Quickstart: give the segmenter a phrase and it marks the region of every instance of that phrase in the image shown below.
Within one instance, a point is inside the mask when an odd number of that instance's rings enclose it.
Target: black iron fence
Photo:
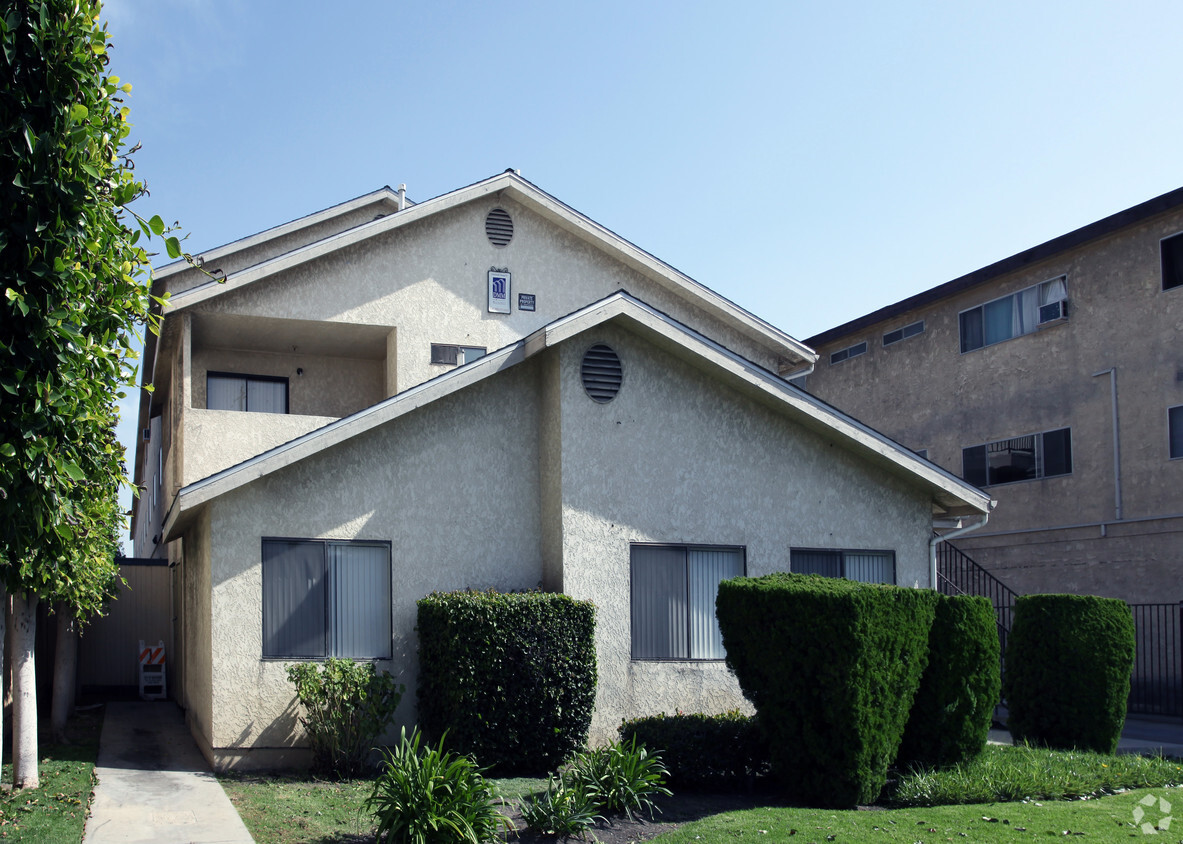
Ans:
[[[1135,625],[1136,652],[1127,711],[1131,714],[1183,716],[1183,604],[1133,604],[1131,608]],[[986,596],[994,606],[1003,660],[1001,668],[1005,674],[1005,652],[1017,594],[957,548],[946,542],[937,544],[938,588],[943,594],[965,594]]]
[[[945,594],[962,594],[984,596],[990,600],[995,610],[1001,653],[1005,654],[1008,634],[1011,628],[1016,593],[980,566],[970,557],[948,542],[943,542],[936,546],[938,566],[938,590]],[[1005,673],[1005,661],[1001,667]]]
[[[1130,713],[1172,716],[1183,716],[1183,606],[1179,604],[1132,604],[1131,608],[1135,624],[1136,652],[1128,709]]]

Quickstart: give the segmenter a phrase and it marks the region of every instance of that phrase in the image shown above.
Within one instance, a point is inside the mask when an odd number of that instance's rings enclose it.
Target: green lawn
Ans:
[[[738,841],[796,842],[807,844],[878,842],[902,842],[906,844],[936,844],[946,842],[1004,842],[1047,841],[1051,838],[1097,842],[1113,842],[1144,839],[1143,831],[1134,824],[1134,810],[1147,794],[1156,798],[1152,808],[1143,807],[1143,822],[1157,822],[1162,816],[1156,799],[1165,797],[1172,806],[1183,810],[1183,790],[1176,788],[1140,789],[1092,800],[995,803],[877,811],[832,811],[777,808],[762,808],[722,814],[686,824],[653,840],[662,844]],[[1175,844],[1183,839],[1183,816],[1172,834],[1145,839],[1160,844]]]
[[[81,840],[92,787],[102,721],[102,708],[80,713],[71,721],[68,730],[72,744],[62,745],[47,743],[43,734],[40,746],[40,788],[18,791],[0,790],[0,840],[31,842],[42,844],[78,844]],[[3,783],[11,785],[10,747],[6,745],[3,769]]]
[[[1183,761],[1166,759],[991,746],[974,762],[943,771],[911,773],[902,777],[890,800],[906,808],[841,811],[788,808],[775,804],[716,815],[690,822],[654,840],[666,844],[727,841],[783,841],[802,844],[832,842],[1013,842],[1053,836],[1104,842],[1144,838],[1134,822],[1134,809],[1142,805],[1143,822],[1155,823],[1162,817],[1157,798],[1165,798],[1181,818],[1174,834],[1149,839],[1161,844],[1183,843]],[[372,823],[359,809],[372,788],[372,780],[339,783],[292,777],[244,776],[226,776],[221,781],[258,844],[309,844],[327,842],[371,841]],[[545,788],[545,779],[492,779],[499,794],[510,802]],[[1027,798],[997,803],[1000,795]],[[1151,807],[1137,802],[1149,796],[1156,798]]]

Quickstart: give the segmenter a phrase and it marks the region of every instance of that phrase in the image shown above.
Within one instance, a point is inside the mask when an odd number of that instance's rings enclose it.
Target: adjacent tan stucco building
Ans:
[[[598,689],[591,738],[609,739],[621,718],[676,709],[718,711],[745,704],[710,635],[717,578],[789,569],[795,551],[871,559],[881,580],[929,588],[931,531],[989,512],[989,496],[787,383],[816,360],[811,350],[508,172],[416,206],[389,188],[204,255],[206,267],[226,270],[225,280],[211,281],[182,264],[158,272],[159,292],[170,292],[162,330],[145,351],[156,390],[143,401],[136,477],[145,488],[133,524],[137,556],[168,557],[180,595],[171,685],[201,746],[216,766],[298,764],[303,756],[285,664],[335,653],[374,659],[408,686],[398,720],[415,723],[416,601],[434,589],[557,589],[597,604]],[[676,585],[661,579],[665,571],[684,572]]]
[[[820,354],[815,370],[804,379],[807,391],[836,405],[958,475],[983,485],[999,503],[987,527],[954,543],[1018,593],[1069,592],[1117,597],[1136,604],[1183,601],[1183,256],[1183,190],[1177,190],[807,339]],[[1024,295],[1030,297],[1030,312],[1022,315]]]

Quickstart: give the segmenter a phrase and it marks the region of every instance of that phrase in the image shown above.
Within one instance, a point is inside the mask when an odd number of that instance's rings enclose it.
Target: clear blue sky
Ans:
[[[511,167],[573,207],[800,339],[1183,185],[1183,110],[1178,104],[1183,71],[1183,4],[1176,2],[731,2],[344,2],[336,4],[247,0],[111,0],[104,6],[114,45],[112,70],[130,83],[137,171],[152,191],[136,210],[181,222],[196,253],[378,188],[406,182],[411,199],[422,201]]]

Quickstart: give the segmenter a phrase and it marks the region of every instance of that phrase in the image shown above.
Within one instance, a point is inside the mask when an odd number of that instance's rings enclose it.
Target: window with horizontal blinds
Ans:
[[[744,575],[743,549],[730,547],[635,545],[631,549],[631,586],[632,654],[634,659],[673,659],[706,660],[723,659],[725,655],[715,613],[715,600],[721,580]]]
[[[286,378],[280,378],[222,373],[207,373],[207,382],[206,409],[284,414],[288,413],[288,382]]]
[[[263,604],[263,656],[273,658],[315,658],[331,656],[371,659],[391,657],[391,581],[390,548],[387,543],[288,539],[264,539],[262,548]]]
[[[895,561],[893,551],[883,551],[834,549],[795,549],[790,550],[790,568],[793,573],[812,574],[871,583],[895,584]]]

